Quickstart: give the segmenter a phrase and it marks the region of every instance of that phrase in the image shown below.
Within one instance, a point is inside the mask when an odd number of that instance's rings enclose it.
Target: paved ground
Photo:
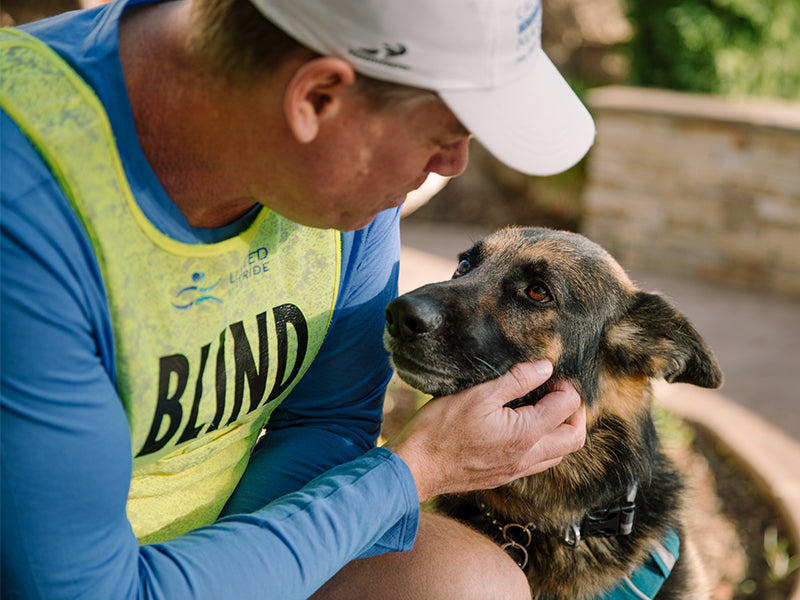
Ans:
[[[736,454],[758,483],[773,496],[785,516],[796,542],[800,546],[800,301],[776,297],[757,289],[745,290],[711,284],[678,276],[632,271],[631,276],[642,289],[659,291],[670,297],[712,347],[725,374],[726,382],[720,391],[711,392],[686,385],[660,385],[658,391],[661,402],[676,413],[710,431]],[[456,256],[487,232],[476,227],[433,224],[406,219],[401,226],[403,249],[400,272],[400,291],[406,291],[430,282],[450,278],[456,264]],[[800,600],[799,585],[791,599]]]

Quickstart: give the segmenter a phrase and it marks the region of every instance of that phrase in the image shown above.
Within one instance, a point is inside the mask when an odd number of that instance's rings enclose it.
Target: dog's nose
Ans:
[[[430,332],[437,328],[442,320],[441,314],[431,302],[424,298],[417,298],[406,296],[401,296],[389,303],[385,312],[388,333],[393,337],[403,340],[409,340],[416,336]]]

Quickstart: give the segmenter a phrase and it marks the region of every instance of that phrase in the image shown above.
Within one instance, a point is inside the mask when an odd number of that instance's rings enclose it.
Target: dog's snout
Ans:
[[[402,296],[390,302],[386,309],[385,315],[388,333],[395,338],[403,340],[409,340],[416,336],[431,332],[439,326],[442,320],[441,314],[431,302],[423,298],[414,298],[406,296]]]

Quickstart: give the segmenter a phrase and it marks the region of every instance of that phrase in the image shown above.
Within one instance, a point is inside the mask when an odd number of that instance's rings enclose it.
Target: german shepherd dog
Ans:
[[[682,477],[661,449],[651,413],[653,378],[713,388],[721,386],[722,374],[709,348],[688,321],[663,296],[638,290],[617,262],[600,246],[577,234],[540,228],[502,230],[478,242],[461,256],[452,280],[427,285],[395,299],[387,306],[385,343],[397,373],[409,385],[434,396],[448,395],[497,377],[519,362],[547,359],[556,366],[551,381],[568,380],[576,388],[587,408],[587,438],[584,448],[567,456],[553,468],[494,489],[440,497],[435,500],[436,510],[457,518],[496,540],[521,566],[529,579],[534,599],[578,600],[596,598],[617,585],[642,586],[631,578],[645,565],[669,575],[657,595],[658,600],[681,600],[706,598],[700,587],[702,572],[681,524]],[[680,539],[680,559],[671,561],[663,542],[670,534]],[[549,390],[547,385],[509,404],[512,408],[537,401]],[[640,596],[628,589],[628,597],[652,597],[639,586]]]

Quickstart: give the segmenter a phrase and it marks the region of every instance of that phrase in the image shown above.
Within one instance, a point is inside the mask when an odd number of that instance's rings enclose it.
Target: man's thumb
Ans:
[[[513,366],[508,373],[501,377],[499,381],[503,382],[498,399],[504,404],[510,401],[524,396],[531,391],[539,387],[549,379],[553,372],[553,364],[546,360],[542,360],[537,362],[521,363]]]

